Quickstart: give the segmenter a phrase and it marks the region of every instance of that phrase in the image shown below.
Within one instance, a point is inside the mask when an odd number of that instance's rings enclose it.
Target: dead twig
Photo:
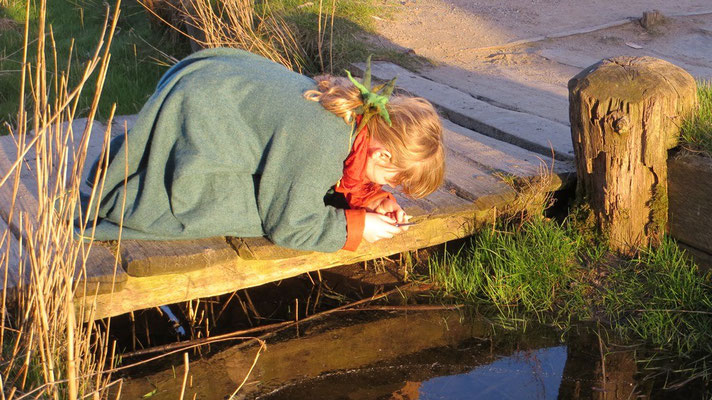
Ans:
[[[464,304],[456,304],[454,305],[407,305],[399,306],[395,305],[377,306],[372,306],[350,309],[341,310],[341,312],[375,311],[426,311],[449,310],[455,310],[464,307]]]
[[[298,321],[286,321],[233,332],[209,338],[203,338],[179,342],[130,352],[122,354],[122,358],[127,358],[169,351],[175,350],[180,351],[191,348],[214,343],[219,341],[236,340],[240,338],[244,338],[244,335],[264,331],[270,331],[258,338],[261,339],[271,336],[298,323],[302,323],[334,313],[345,311],[363,304],[384,298],[415,286],[414,282],[395,288],[390,291],[373,296],[329,310],[308,316]],[[416,292],[430,290],[430,285],[422,285],[412,290]],[[449,306],[457,309],[463,305]],[[429,306],[432,307],[441,307],[439,306]]]

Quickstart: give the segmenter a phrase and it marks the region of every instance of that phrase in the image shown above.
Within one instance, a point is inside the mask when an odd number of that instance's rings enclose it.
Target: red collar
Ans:
[[[371,195],[376,190],[380,190],[381,186],[368,181],[365,175],[368,156],[368,151],[370,144],[370,137],[367,126],[365,126],[356,136],[349,155],[344,162],[343,176],[340,181],[336,186],[336,191],[345,195],[350,204],[358,203],[359,198]],[[362,116],[358,116],[356,120],[356,127],[360,122]]]
[[[355,190],[366,180],[365,176],[366,164],[370,142],[370,136],[366,125],[357,135],[351,147],[351,151],[344,163],[343,176],[337,186],[336,191],[342,193],[347,193]],[[357,116],[355,127],[358,126],[363,116]]]

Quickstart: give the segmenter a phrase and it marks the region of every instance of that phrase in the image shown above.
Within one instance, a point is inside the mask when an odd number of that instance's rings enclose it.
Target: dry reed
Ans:
[[[204,48],[227,47],[243,49],[275,61],[294,71],[301,72],[305,61],[305,52],[301,47],[293,31],[283,18],[269,10],[267,2],[263,3],[264,11],[261,15],[256,10],[254,0],[180,0],[176,2],[163,2],[162,4],[172,8],[182,21],[184,26],[176,21],[170,21],[155,10],[154,2],[142,1],[146,9],[173,29],[180,32],[195,43]]]
[[[77,291],[92,290],[82,286],[81,279],[87,276],[86,260],[93,243],[76,240],[73,222],[79,201],[79,191],[90,135],[110,57],[109,50],[119,14],[120,0],[112,10],[108,6],[104,29],[94,53],[82,66],[81,79],[75,84],[69,84],[70,66],[64,71],[58,71],[58,57],[51,26],[46,25],[46,0],[40,0],[36,5],[38,11],[36,53],[31,60],[29,54],[30,1],[27,1],[20,99],[16,126],[8,128],[11,135],[3,138],[6,151],[16,147],[16,159],[0,172],[0,197],[5,211],[2,216],[7,225],[0,237],[3,287],[1,327],[2,357],[0,364],[3,399],[30,398],[75,399],[87,397],[104,398],[115,381],[104,370],[114,359],[108,336],[91,320],[92,309],[75,309],[74,299]],[[91,94],[93,101],[88,113],[88,121],[81,135],[75,137],[72,126],[85,85],[91,79],[96,79],[96,90]]]
[[[69,85],[71,63],[64,72],[58,69],[58,58],[51,27],[46,24],[46,0],[40,0],[37,5],[39,15],[35,57],[31,61],[28,53],[30,13],[30,2],[27,2],[20,100],[16,126],[7,128],[10,134],[0,145],[0,151],[16,150],[14,161],[0,156],[0,276],[2,280],[2,305],[0,319],[0,399],[7,400],[35,398],[70,399],[96,398],[121,397],[121,381],[112,379],[112,373],[132,367],[141,363],[116,367],[115,343],[109,341],[110,319],[101,326],[94,322],[94,309],[82,300],[79,307],[74,301],[75,297],[90,293],[97,288],[88,287],[84,279],[88,277],[88,255],[95,244],[90,240],[76,240],[89,237],[96,221],[81,213],[79,190],[83,177],[92,130],[110,58],[109,50],[120,12],[120,0],[111,9],[107,6],[104,30],[93,54],[82,66],[81,77],[76,84]],[[92,100],[82,132],[74,132],[73,126],[84,87],[92,79],[96,79],[96,91],[87,94]],[[96,175],[88,204],[97,205],[103,186],[103,176]],[[103,137],[103,148],[100,160],[107,161],[113,107]],[[207,335],[209,322],[204,312],[196,313],[201,302],[197,300],[191,321],[198,324],[204,321]],[[118,260],[114,259],[114,272],[118,267]],[[68,61],[73,59],[73,54],[67,54]]]
[[[555,181],[554,165],[555,161],[552,149],[552,162],[548,163],[542,159],[539,160],[538,173],[532,177],[526,178],[521,178],[514,176],[498,174],[499,178],[512,189],[514,193],[514,197],[507,205],[504,209],[499,211],[499,215],[495,212],[494,218],[504,218],[505,222],[519,221],[519,223],[531,218],[540,218],[544,216],[544,211],[553,204],[553,196],[552,191]]]

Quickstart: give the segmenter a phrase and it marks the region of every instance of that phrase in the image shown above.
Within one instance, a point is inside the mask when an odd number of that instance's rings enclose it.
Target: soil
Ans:
[[[682,0],[678,2],[659,0],[637,0],[613,2],[605,0],[384,0],[393,12],[384,18],[376,18],[379,45],[426,57],[435,64],[431,67],[425,67],[419,72],[432,79],[457,87],[478,97],[483,97],[568,124],[566,82],[582,69],[604,58],[622,55],[639,56],[646,55],[664,59],[685,69],[697,78],[712,79],[712,4],[707,0]],[[661,14],[651,15],[641,24],[643,13],[658,9]]]

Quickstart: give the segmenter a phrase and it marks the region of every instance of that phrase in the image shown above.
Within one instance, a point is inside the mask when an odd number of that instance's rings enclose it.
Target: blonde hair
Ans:
[[[423,98],[393,95],[386,107],[393,125],[390,125],[379,116],[373,117],[367,124],[369,134],[391,152],[391,162],[398,171],[394,179],[394,184],[401,185],[404,193],[414,198],[422,198],[435,191],[442,183],[444,175],[444,152],[442,140],[442,126],[438,115],[431,103]],[[346,123],[353,125],[357,110],[363,103],[359,90],[346,78],[324,75],[315,77],[318,89],[306,91],[304,95],[306,99],[319,102],[325,109],[344,119]]]

